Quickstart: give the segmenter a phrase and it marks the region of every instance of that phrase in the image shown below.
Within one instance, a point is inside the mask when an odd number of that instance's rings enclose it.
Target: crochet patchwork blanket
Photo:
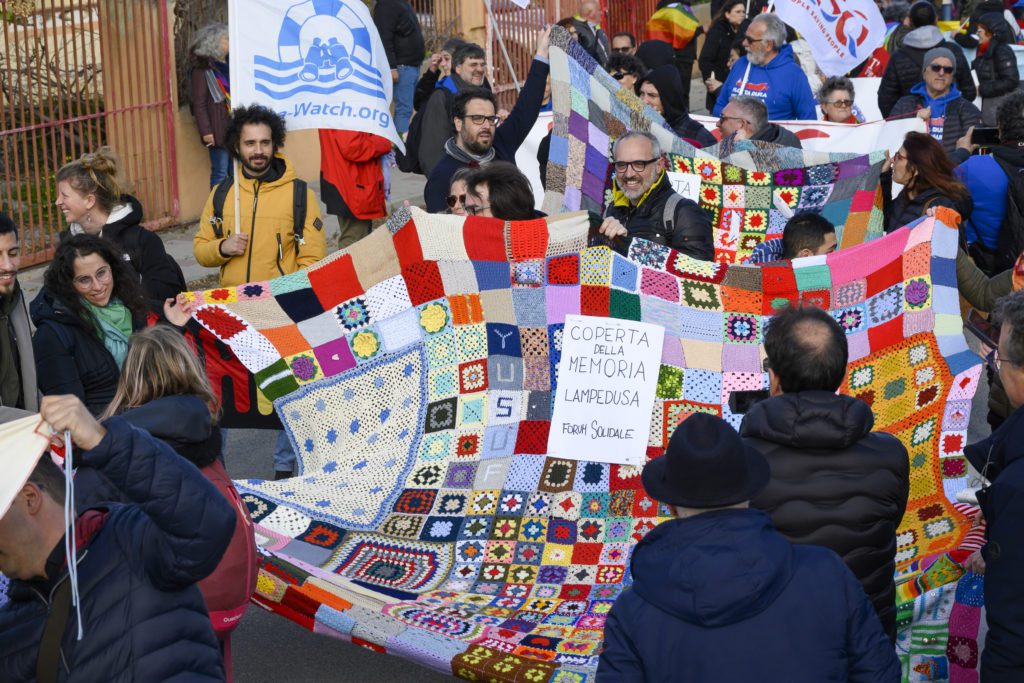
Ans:
[[[761,339],[765,321],[786,302],[809,301],[831,311],[849,335],[851,369],[844,390],[873,405],[877,427],[897,435],[911,451],[911,499],[899,538],[899,568],[959,545],[968,521],[949,501],[964,484],[965,465],[961,450],[981,363],[963,341],[955,281],[956,231],[931,217],[870,243],[824,256],[761,267],[698,262],[650,242],[634,242],[627,257],[586,244],[587,220],[582,212],[528,222],[432,215],[404,208],[367,238],[303,271],[269,281],[193,293],[196,320],[234,351],[275,406],[299,453],[300,475],[287,481],[238,481],[265,552],[255,601],[311,629],[412,659],[440,671],[475,680],[583,681],[594,677],[606,613],[628,584],[631,548],[665,516],[645,493],[636,467],[547,456],[547,443],[565,319],[570,314],[643,321],[665,329],[648,439],[648,457],[660,455],[673,428],[694,411],[714,412],[738,427],[741,417],[728,409],[731,391],[767,388]]]
[[[669,129],[660,115],[613,79],[563,29],[556,27],[552,33],[550,57],[553,105],[553,123],[544,207],[548,214],[582,209],[602,214],[610,199],[612,175],[609,163],[612,142],[628,130],[642,130],[656,135],[667,154],[670,171],[700,175],[700,204],[713,215],[715,259],[726,262],[745,262],[754,248],[764,240],[780,236],[787,219],[798,211],[820,212],[836,225],[839,248],[847,248],[883,234],[881,195],[877,188],[885,150],[862,155],[809,152],[761,142],[722,143],[706,149],[695,149]]]

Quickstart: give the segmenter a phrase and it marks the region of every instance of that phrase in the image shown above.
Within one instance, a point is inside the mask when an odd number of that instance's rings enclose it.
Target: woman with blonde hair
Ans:
[[[68,224],[68,229],[61,233],[61,242],[69,236],[85,234],[101,237],[115,244],[124,254],[124,258],[136,273],[147,298],[161,302],[185,290],[186,284],[180,267],[166,252],[163,242],[157,235],[142,227],[143,209],[138,199],[129,194],[126,184],[121,177],[117,158],[109,147],[103,147],[63,166],[56,174],[57,196],[55,204],[62,212]]]
[[[235,508],[237,521],[231,543],[214,572],[198,584],[205,600],[215,634],[221,644],[228,680],[231,681],[230,635],[244,613],[255,587],[257,571],[257,557],[252,521],[221,461],[221,435],[219,426],[219,402],[199,361],[190,345],[179,332],[167,326],[151,326],[132,335],[116,394],[102,417],[118,415],[137,427],[164,441],[180,455],[193,463]],[[79,500],[78,504],[108,500],[118,494],[101,482],[89,486],[88,500]]]

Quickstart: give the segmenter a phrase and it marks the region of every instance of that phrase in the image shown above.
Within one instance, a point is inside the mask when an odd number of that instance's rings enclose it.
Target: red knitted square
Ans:
[[[324,309],[328,310],[347,300],[364,293],[355,270],[351,255],[346,254],[323,266],[307,271],[312,288]]]
[[[804,304],[814,306],[823,310],[828,310],[830,306],[831,291],[826,288],[821,290],[809,290],[800,293],[800,301]]]
[[[393,244],[400,264],[403,268],[423,260],[423,254],[415,224],[411,220],[393,235]]]
[[[443,297],[445,293],[442,279],[436,262],[422,260],[403,267],[402,274],[405,280],[411,302],[414,306]]]
[[[868,330],[868,335],[870,347],[873,352],[891,346],[895,345],[904,340],[903,327],[903,316],[902,314],[889,321],[873,327]]]
[[[572,564],[589,565],[595,565],[599,563],[602,550],[604,546],[600,543],[593,543],[579,542],[574,545],[572,560]]]
[[[529,221],[516,221],[511,223],[510,228],[511,248],[513,261],[519,261],[533,259],[542,259],[546,256],[548,243],[548,227],[545,219],[536,219]]]
[[[519,454],[545,454],[547,450],[547,445],[550,426],[550,421],[521,421],[518,431],[514,453]]]
[[[578,253],[549,259],[548,266],[547,280],[549,285],[574,285],[579,283],[579,258]]]
[[[506,251],[503,222],[492,219],[485,219],[472,216],[466,218],[463,228],[463,241],[470,260],[493,261],[506,261]]]
[[[867,297],[873,296],[903,281],[903,263],[901,259],[896,259],[873,271],[867,277]]]
[[[560,591],[559,598],[565,600],[586,600],[590,593],[591,586],[584,584],[563,584]]]
[[[787,263],[777,265],[767,264],[761,267],[762,283],[762,315],[772,315],[784,301],[792,301],[797,299],[798,293],[795,276],[792,269]]]
[[[581,291],[580,314],[585,315],[608,317],[610,316],[610,294],[608,286],[595,286],[583,285]]]

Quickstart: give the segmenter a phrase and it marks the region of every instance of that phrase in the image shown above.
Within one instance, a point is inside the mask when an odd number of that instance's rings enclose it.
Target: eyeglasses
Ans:
[[[650,164],[657,162],[659,159],[658,157],[646,160],[622,161],[615,161],[613,164],[614,168],[617,173],[624,173],[628,168],[632,168],[633,171],[637,173],[643,173]]]
[[[836,107],[846,109],[851,108],[853,104],[853,100],[849,99],[844,99],[842,100],[837,100],[830,102],[826,102],[825,104]]]
[[[947,75],[953,74],[956,68],[952,66],[947,66],[936,64],[930,64],[928,67],[930,70],[936,73],[943,73]]]
[[[110,282],[112,278],[112,272],[109,266],[105,266],[96,271],[95,276],[89,276],[85,275],[74,278],[73,282],[75,286],[81,289],[88,289],[93,285],[94,281],[101,284],[105,284]]]
[[[616,80],[619,81],[621,80],[628,75],[630,75],[625,72],[617,72],[609,74]]]
[[[466,194],[460,194],[458,195],[450,195],[446,197],[447,204],[449,208],[454,208],[456,204],[460,204],[465,205],[466,198]]]
[[[897,151],[893,156],[893,161],[906,161],[908,158],[907,154]]]
[[[472,205],[468,205],[464,207],[468,215],[475,216],[483,211],[491,208],[491,205],[481,206]]]
[[[729,116],[721,115],[718,120],[719,124],[729,120],[735,120],[742,121],[746,123],[750,122],[746,119],[741,117]]]
[[[621,47],[617,48],[612,48],[613,53],[627,54],[633,49],[630,47]]]
[[[1012,361],[1001,357],[997,348],[992,351],[986,358],[989,367],[998,373],[1002,364],[1011,365],[1021,367],[1018,363]]]
[[[488,123],[496,127],[500,121],[500,117],[496,115],[489,116],[481,115],[464,115],[462,119],[471,121],[474,125],[481,126]]]

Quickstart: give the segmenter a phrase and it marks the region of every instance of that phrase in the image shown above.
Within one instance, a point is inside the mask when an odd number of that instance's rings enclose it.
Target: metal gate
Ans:
[[[174,79],[166,0],[12,0],[3,5],[0,45],[0,210],[10,215],[21,228],[22,265],[38,264],[51,258],[57,234],[66,227],[61,213],[55,208],[55,172],[67,162],[107,144],[120,156],[122,175],[143,206],[147,227],[158,228],[173,222],[178,214],[178,190],[174,149],[173,100]]]

